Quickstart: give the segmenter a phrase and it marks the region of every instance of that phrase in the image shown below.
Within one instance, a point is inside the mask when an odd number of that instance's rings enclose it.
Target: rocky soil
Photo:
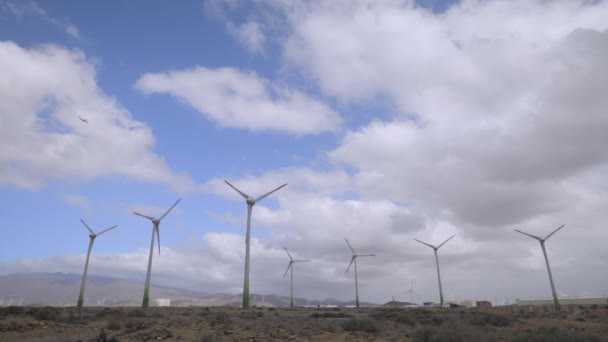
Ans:
[[[608,308],[582,309],[572,312],[558,312],[536,313],[515,311],[511,312],[487,309],[432,309],[368,308],[364,309],[256,308],[246,311],[237,308],[173,307],[157,307],[144,309],[127,307],[111,308],[85,308],[82,320],[76,308],[58,308],[50,307],[38,308],[6,307],[0,309],[0,342],[11,341],[191,341],[203,342],[234,341],[556,341],[608,341]]]

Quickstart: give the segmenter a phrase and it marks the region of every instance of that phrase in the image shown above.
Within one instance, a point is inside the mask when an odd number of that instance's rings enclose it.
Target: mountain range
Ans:
[[[14,305],[31,306],[71,306],[75,305],[81,282],[81,276],[73,273],[15,273],[0,276],[0,306]],[[85,306],[140,306],[143,294],[143,283],[103,276],[88,275],[85,294]],[[172,306],[241,306],[243,294],[211,293],[171,287],[151,286],[150,292],[153,305],[157,303],[156,299],[169,299]],[[289,297],[270,294],[253,294],[249,295],[254,306],[283,307],[289,305]],[[294,304],[298,306],[315,305],[355,306],[354,300],[345,302],[330,298],[322,300],[311,300],[300,298],[294,298]],[[361,306],[373,306],[378,305],[362,301]]]

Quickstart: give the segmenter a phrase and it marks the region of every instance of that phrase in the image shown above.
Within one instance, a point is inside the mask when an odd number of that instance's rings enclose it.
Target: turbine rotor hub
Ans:
[[[249,197],[249,198],[246,199],[246,203],[249,205],[253,206],[256,203],[254,198]]]
[[[156,225],[158,225],[160,222],[160,220],[156,218],[155,218],[151,221]]]

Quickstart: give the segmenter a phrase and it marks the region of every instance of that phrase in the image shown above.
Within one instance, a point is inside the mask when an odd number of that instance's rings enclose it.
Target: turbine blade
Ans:
[[[559,227],[551,233],[545,237],[545,241],[546,240],[552,236],[554,234],[565,226],[566,225],[562,225]]]
[[[159,220],[160,222],[166,215],[167,217],[167,215],[181,200],[181,198],[179,199],[160,217]]]
[[[160,254],[160,237],[159,230],[158,225],[156,229],[155,228],[157,236],[158,248],[159,256]]]
[[[356,257],[357,256],[353,256],[351,259],[350,263],[345,273],[345,274],[348,273],[348,272],[354,261]]]
[[[353,248],[350,244],[348,240],[345,238],[345,240],[351,250],[353,254],[356,254],[355,250]]]
[[[251,196],[249,196],[243,192],[238,189],[230,183],[229,182],[225,180],[226,185],[227,184],[235,190],[242,196],[246,199],[247,199]]]
[[[439,245],[437,248],[438,249],[446,243],[456,235],[452,235],[452,236]]]
[[[285,246],[284,247],[284,248],[288,255],[290,259],[290,260],[294,260],[293,259],[291,255]]]
[[[356,256],[361,257],[366,257],[377,256],[374,254],[363,254],[361,255],[361,254]]]
[[[268,196],[273,193],[286,186],[288,184],[286,183],[277,188],[261,196],[256,199],[255,198],[255,203],[256,202],[260,201]]]
[[[432,245],[422,241],[414,238],[414,240],[418,242],[428,246],[434,249],[435,249],[435,246]]]
[[[311,260],[305,259],[301,260],[293,260],[293,262],[308,262]]]
[[[80,220],[90,232],[91,234],[95,234],[89,226],[81,219]]]
[[[293,263],[294,262],[290,261],[286,270],[283,276],[284,278],[291,267]]]
[[[116,225],[111,227],[107,229],[106,229],[101,232],[97,234],[98,236],[108,231],[117,227],[119,225]]]
[[[145,215],[135,212],[133,212],[133,214],[143,217],[152,221],[154,220],[154,218],[149,216]]]
[[[517,229],[514,229],[514,231],[515,231],[522,234],[530,237],[535,239],[539,241],[543,241],[542,240],[540,237],[524,232]]]

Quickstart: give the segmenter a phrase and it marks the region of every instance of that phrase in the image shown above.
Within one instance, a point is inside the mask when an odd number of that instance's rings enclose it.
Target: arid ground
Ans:
[[[300,308],[254,308],[248,311],[235,308],[203,307],[154,307],[145,309],[128,307],[106,308],[85,308],[82,322],[77,309],[48,307],[40,308],[16,307],[0,308],[0,341],[195,341],[200,342],[223,341],[565,341],[608,341],[608,308],[582,309],[571,311],[534,313],[516,310],[509,312],[493,309],[422,309],[376,308],[353,309],[343,308],[322,309]]]

